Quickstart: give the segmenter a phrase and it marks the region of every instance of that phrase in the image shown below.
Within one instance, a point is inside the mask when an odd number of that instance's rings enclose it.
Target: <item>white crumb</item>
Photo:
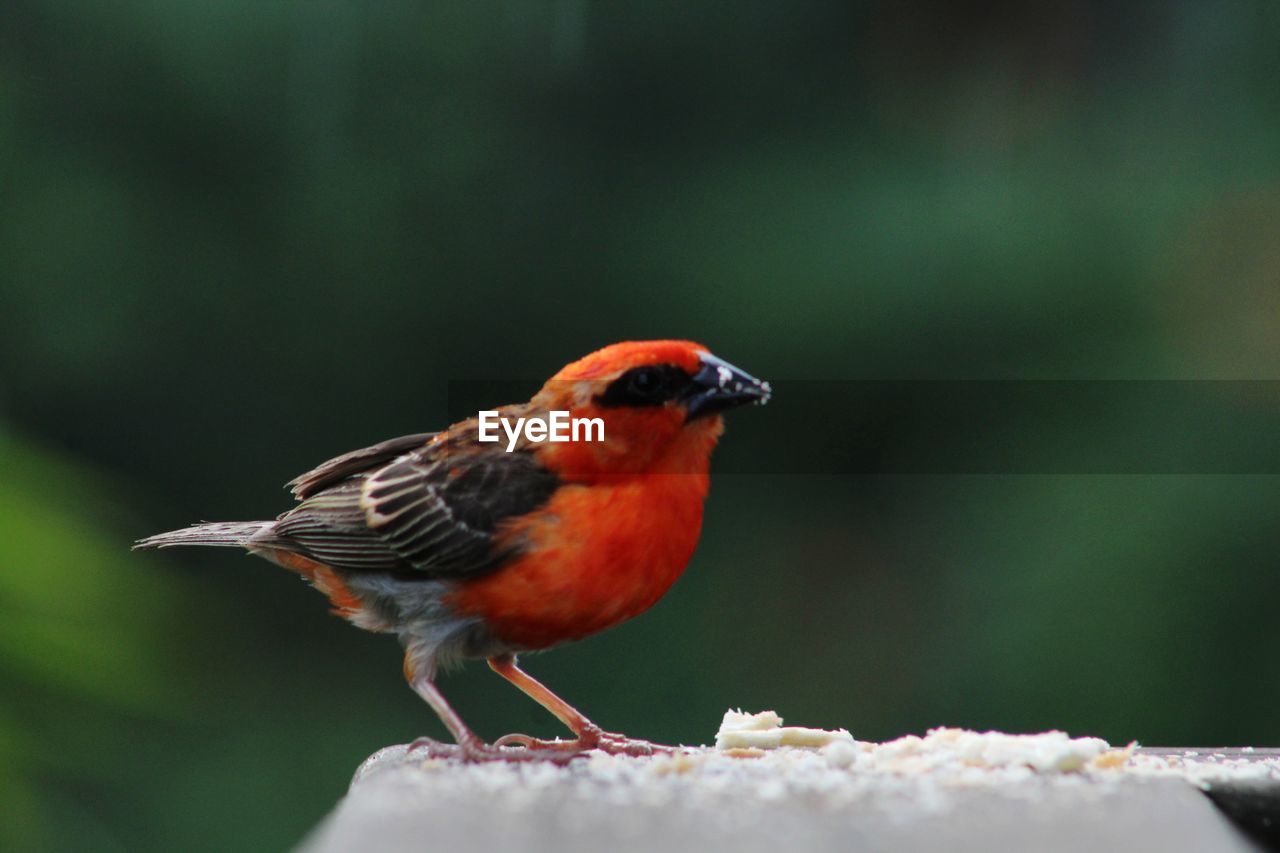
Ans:
[[[784,727],[782,718],[773,711],[767,711],[756,714],[747,714],[740,711],[728,710],[725,714],[716,737],[716,748],[721,749],[776,749],[784,746],[817,748],[825,746],[836,741],[854,742],[852,737],[847,730],[828,730],[800,727]]]
[[[938,728],[929,731],[925,737],[908,736],[875,746],[872,753],[877,762],[888,768],[896,765],[909,772],[955,763],[971,767],[998,768],[1023,766],[1039,772],[1069,772],[1081,769],[1086,763],[1100,756],[1111,748],[1107,742],[1098,738],[1072,738],[1060,731],[1021,735],[992,732],[981,733],[957,728]]]

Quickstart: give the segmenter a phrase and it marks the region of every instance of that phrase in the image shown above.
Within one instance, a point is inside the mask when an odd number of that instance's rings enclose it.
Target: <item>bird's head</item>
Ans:
[[[568,411],[573,418],[599,419],[604,424],[604,440],[542,445],[539,454],[565,468],[587,473],[704,473],[709,455],[723,429],[721,413],[731,408],[768,402],[771,386],[711,354],[706,347],[690,341],[662,340],[617,343],[596,351],[564,367],[544,385],[532,401],[539,409]]]

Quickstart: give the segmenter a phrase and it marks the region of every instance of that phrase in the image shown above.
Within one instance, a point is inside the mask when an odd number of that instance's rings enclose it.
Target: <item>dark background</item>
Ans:
[[[352,630],[286,571],[226,551],[129,554],[131,539],[201,519],[269,518],[289,505],[280,484],[331,454],[447,421],[450,382],[511,381],[529,391],[564,363],[614,339],[690,336],[776,386],[775,403],[731,418],[698,552],[686,576],[652,612],[603,636],[526,661],[530,669],[609,727],[662,741],[708,742],[725,708],[776,709],[794,723],[846,727],[862,739],[884,739],[942,724],[1027,731],[1049,728],[1151,744],[1280,744],[1277,480],[1249,454],[1273,446],[1280,396],[1262,385],[1227,431],[1202,417],[1194,428],[1142,404],[1006,408],[952,429],[918,401],[892,410],[848,380],[1280,379],[1280,7],[1268,2],[740,2],[735,4],[547,2],[7,2],[0,20],[0,799],[0,830],[22,849],[279,849],[295,842],[335,803],[359,761],[379,747],[443,729],[403,682],[395,640]],[[480,733],[557,733],[554,721],[479,665],[442,683]],[[858,409],[900,458],[933,460],[920,471],[826,463]],[[1147,435],[1161,435],[1187,465],[1122,464]],[[1060,454],[1105,433],[1121,442],[1091,468]],[[1236,461],[1230,472],[1194,463],[1200,448]]]

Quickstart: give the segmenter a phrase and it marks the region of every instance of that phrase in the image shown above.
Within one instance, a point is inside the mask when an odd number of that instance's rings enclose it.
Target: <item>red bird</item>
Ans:
[[[365,630],[396,633],[406,650],[404,672],[412,688],[434,709],[455,739],[456,747],[423,740],[437,754],[459,754],[467,760],[547,758],[563,760],[590,749],[644,755],[659,747],[605,731],[516,666],[517,653],[548,648],[605,630],[645,611],[661,597],[684,570],[700,534],[710,455],[723,429],[721,411],[768,400],[771,387],[710,354],[704,346],[683,340],[614,343],[559,370],[530,401],[496,410],[509,423],[549,420],[553,411],[602,422],[603,437],[587,428],[571,441],[538,441],[523,429],[513,440],[483,441],[479,418],[462,421],[441,432],[404,436],[334,458],[289,483],[299,504],[272,521],[202,524],[140,540],[137,549],[189,545],[242,547],[300,574],[329,597],[337,613]],[[437,671],[463,659],[478,657],[553,714],[576,735],[573,741],[548,741],[512,734],[486,744],[459,718],[435,685]]]

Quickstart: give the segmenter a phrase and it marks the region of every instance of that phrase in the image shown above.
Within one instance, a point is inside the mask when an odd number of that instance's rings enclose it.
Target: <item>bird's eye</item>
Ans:
[[[655,397],[663,386],[663,376],[658,370],[651,368],[642,368],[633,372],[630,378],[629,385],[631,392],[640,397]]]
[[[599,403],[606,407],[628,406],[645,407],[660,406],[679,396],[683,388],[691,381],[689,374],[677,366],[657,364],[632,368],[611,382],[601,395],[596,398]]]

